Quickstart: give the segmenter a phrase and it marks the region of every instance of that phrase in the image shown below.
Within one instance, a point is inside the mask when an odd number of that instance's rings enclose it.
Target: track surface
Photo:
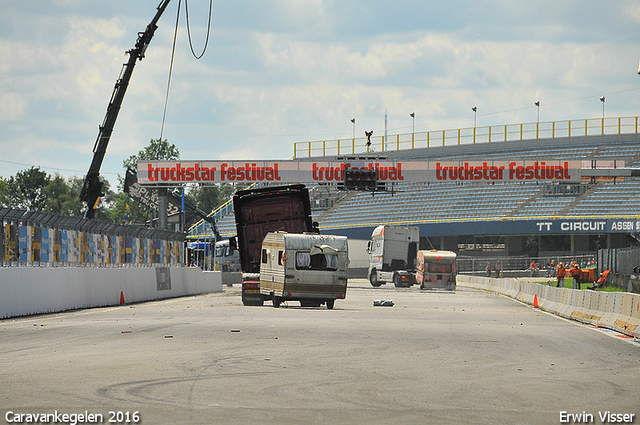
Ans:
[[[7,423],[7,413],[100,413],[108,424],[109,411],[138,413],[143,424],[311,424],[420,424],[435,423],[484,424],[561,424],[561,412],[593,414],[593,423],[601,423],[598,412],[635,414],[634,423],[640,423],[640,343],[564,320],[498,295],[462,288],[453,293],[388,287],[372,288],[365,280],[350,281],[346,300],[337,300],[334,308],[301,308],[297,302],[274,309],[269,302],[263,307],[242,307],[238,288],[225,289],[223,293],[108,308],[86,310],[0,321],[0,423]],[[375,299],[394,300],[394,307],[373,307]]]

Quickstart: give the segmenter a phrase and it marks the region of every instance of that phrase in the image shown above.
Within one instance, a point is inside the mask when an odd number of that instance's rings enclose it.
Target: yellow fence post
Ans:
[[[605,119],[603,116],[602,121],[602,135],[604,135],[605,131]]]
[[[308,147],[309,153],[309,157],[312,157],[312,149],[311,147],[312,143],[310,140]]]
[[[322,143],[323,149],[322,147],[323,151],[323,156],[326,156],[326,141],[323,141]]]
[[[352,154],[355,154],[355,138],[353,138],[352,141]]]
[[[492,127],[490,125],[488,128],[488,140],[490,144],[491,142],[491,131]]]
[[[504,127],[504,137],[505,135],[504,140],[506,143],[507,139],[508,128],[506,124]]]
[[[588,134],[588,119],[585,119],[585,136],[589,135]]]
[[[427,147],[430,147],[430,133],[428,130],[426,134],[427,138]],[[637,128],[637,117],[636,119],[636,130]],[[637,130],[636,131],[637,133]]]
[[[412,133],[412,149],[416,148],[415,147],[415,133]]]
[[[621,117],[619,117],[618,120],[618,134],[619,134],[623,133],[621,131]]]
[[[540,138],[539,137],[539,122],[536,122],[536,139]]]
[[[520,127],[520,139],[523,140],[523,125],[521,122]]]
[[[461,129],[458,129],[457,132],[458,145],[462,144],[460,143],[461,135]],[[475,139],[474,142],[475,144]],[[475,132],[475,129],[474,130]]]
[[[445,130],[442,131],[443,135],[443,148],[445,145]]]
[[[337,154],[340,155],[340,145],[341,141],[339,140],[336,142],[338,143],[337,146]]]
[[[297,157],[297,144],[299,143],[295,142],[294,143],[294,153],[293,158],[296,159]]]
[[[552,124],[552,138],[555,138],[555,121],[553,121]]]

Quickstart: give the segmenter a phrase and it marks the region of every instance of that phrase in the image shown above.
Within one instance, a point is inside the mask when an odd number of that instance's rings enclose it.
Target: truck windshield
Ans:
[[[434,273],[451,273],[452,271],[452,264],[442,263],[429,263],[428,270],[429,272]]]
[[[308,252],[296,252],[296,269],[301,270],[338,270],[338,257],[334,254],[318,254],[312,255]]]

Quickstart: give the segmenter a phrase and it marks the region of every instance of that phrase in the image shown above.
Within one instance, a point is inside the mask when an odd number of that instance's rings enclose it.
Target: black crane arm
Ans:
[[[86,202],[85,218],[93,219],[99,199],[103,196],[102,185],[99,178],[99,173],[111,135],[137,60],[143,60],[147,48],[157,28],[157,23],[171,0],[162,0],[153,19],[144,32],[140,32],[134,48],[128,51],[129,57],[128,61],[124,64],[114,89],[103,123],[99,128],[99,133],[93,149],[94,156],[83,185],[80,196],[81,201]]]

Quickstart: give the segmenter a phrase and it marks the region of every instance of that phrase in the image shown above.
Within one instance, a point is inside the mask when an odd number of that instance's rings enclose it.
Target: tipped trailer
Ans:
[[[238,249],[240,257],[240,268],[242,272],[242,301],[244,305],[263,305],[264,299],[260,289],[260,273],[262,244],[265,237],[269,232],[282,231],[292,233],[317,233],[317,229],[312,220],[310,201],[308,189],[302,184],[270,187],[237,191],[233,199],[234,212],[236,224],[237,236],[230,239],[230,247]]]

